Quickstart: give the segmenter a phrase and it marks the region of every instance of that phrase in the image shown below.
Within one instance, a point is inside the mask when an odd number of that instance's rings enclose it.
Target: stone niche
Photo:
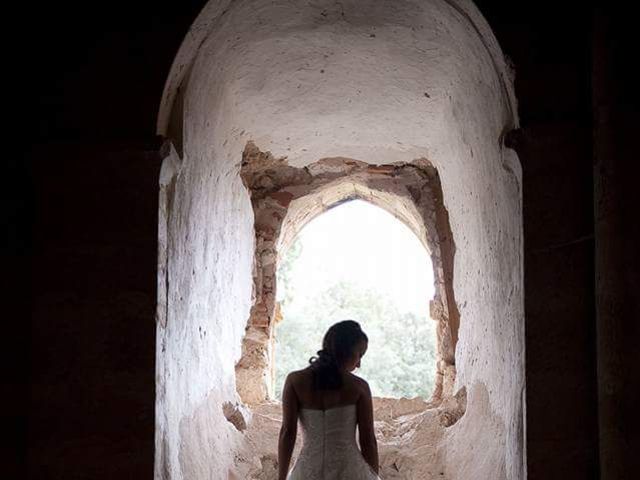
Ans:
[[[277,406],[269,402],[271,329],[277,318],[274,274],[278,256],[303,224],[336,203],[359,197],[388,210],[415,231],[433,258],[437,288],[431,314],[438,322],[439,386],[433,394],[438,406],[425,401],[379,402],[378,422],[385,479],[480,478],[519,480],[524,478],[524,334],[522,272],[521,172],[516,154],[504,144],[505,134],[518,126],[511,71],[487,22],[469,0],[343,1],[292,2],[288,0],[209,1],[195,21],[174,60],[160,106],[157,131],[175,147],[167,149],[161,175],[156,382],[156,479],[272,479],[278,421]]]
[[[301,168],[289,166],[285,158],[275,158],[268,152],[261,152],[253,142],[248,142],[244,150],[240,176],[250,195],[255,219],[255,248],[253,270],[253,302],[242,349],[242,356],[236,367],[236,383],[240,397],[246,404],[255,405],[271,399],[274,327],[280,317],[276,297],[276,271],[278,259],[305,224],[328,209],[348,200],[362,199],[387,210],[404,223],[415,233],[430,254],[434,271],[435,295],[430,305],[432,319],[437,322],[437,367],[435,388],[430,402],[436,404],[451,394],[455,378],[455,345],[459,321],[452,283],[453,265],[455,249],[446,210],[443,204],[440,180],[436,169],[425,159],[390,164],[376,165],[345,158],[325,158]]]
[[[274,326],[281,319],[276,297],[276,268],[279,255],[284,252],[304,225],[328,209],[351,199],[362,199],[385,209],[412,229],[430,253],[434,270],[435,294],[431,304],[431,317],[437,324],[437,370],[435,389],[430,399],[374,398],[374,407],[383,478],[419,478],[423,480],[442,478],[444,468],[438,448],[448,427],[453,425],[465,414],[467,390],[463,387],[455,393],[455,344],[459,319],[452,287],[452,275],[455,249],[437,171],[427,159],[378,165],[340,157],[322,159],[302,168],[291,167],[284,158],[276,158],[269,152],[263,152],[251,141],[245,146],[240,174],[250,196],[254,213],[255,245],[253,272],[253,303],[242,347],[242,356],[236,366],[236,383],[240,399],[250,407],[242,412],[237,404],[233,409],[226,403],[227,420],[244,433],[244,442],[234,456],[233,476],[250,479],[275,479],[277,475],[277,442],[281,405],[270,397],[272,383]]]

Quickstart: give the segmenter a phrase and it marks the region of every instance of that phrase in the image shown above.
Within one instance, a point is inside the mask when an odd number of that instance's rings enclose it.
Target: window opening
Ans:
[[[430,256],[421,242],[409,228],[385,210],[362,200],[352,200],[332,208],[311,221],[301,230],[292,244],[280,257],[277,271],[278,299],[282,316],[275,328],[275,396],[280,399],[285,375],[292,370],[303,368],[321,346],[323,334],[332,323],[349,318],[360,322],[370,341],[369,349],[357,373],[368,381],[375,397],[430,397],[434,387],[436,371],[436,323],[429,316],[429,303],[434,295],[434,280]]]

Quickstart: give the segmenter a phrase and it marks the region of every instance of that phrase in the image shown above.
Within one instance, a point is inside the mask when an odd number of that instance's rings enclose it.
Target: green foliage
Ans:
[[[400,313],[389,297],[383,293],[364,288],[358,285],[337,282],[313,298],[297,298],[289,285],[292,267],[302,248],[297,241],[292,246],[280,265],[278,273],[278,286],[283,289],[281,304],[284,319],[275,329],[276,394],[279,399],[284,379],[289,372],[307,366],[309,359],[321,348],[322,338],[329,326],[340,320],[351,319],[358,321],[369,338],[369,348],[362,361],[362,367],[357,373],[369,382],[374,395],[394,397],[429,397],[433,389],[435,373],[435,325],[426,312],[420,316],[410,312]]]
[[[283,256],[278,263],[278,269],[277,273],[278,283],[278,287],[280,291],[279,297],[280,303],[283,308],[293,301],[292,275],[294,266],[302,252],[302,245],[298,236],[285,252]]]

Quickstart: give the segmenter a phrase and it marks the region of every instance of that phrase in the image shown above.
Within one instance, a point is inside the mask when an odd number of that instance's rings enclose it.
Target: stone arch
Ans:
[[[371,165],[361,161],[343,158],[322,159],[303,168],[290,167],[284,158],[276,159],[268,152],[261,152],[252,141],[248,143],[244,150],[240,174],[251,198],[255,221],[255,252],[253,274],[254,299],[243,344],[242,356],[236,367],[236,382],[240,396],[246,403],[257,404],[269,399],[272,369],[273,328],[278,318],[278,308],[275,300],[277,287],[276,274],[277,259],[300,230],[315,217],[342,202],[358,198],[369,202],[387,211],[410,228],[429,253],[434,271],[435,295],[430,304],[431,316],[437,323],[437,361],[436,384],[431,401],[436,404],[445,396],[451,395],[455,376],[455,344],[457,340],[459,317],[453,290],[453,265],[455,249],[437,171],[426,159],[382,165]]]
[[[234,366],[243,358],[241,344],[252,308],[253,261],[255,249],[254,210],[241,178],[242,154],[248,141],[277,160],[286,156],[289,168],[301,171],[319,159],[350,159],[384,167],[426,159],[438,171],[456,258],[451,267],[453,305],[461,318],[454,331],[455,389],[468,391],[467,412],[446,434],[443,467],[450,478],[462,478],[470,471],[483,478],[522,478],[524,451],[523,433],[524,349],[520,167],[515,153],[504,145],[505,133],[518,126],[510,71],[488,25],[470,1],[439,0],[290,2],[258,0],[237,2],[211,0],[194,23],[174,61],[160,107],[158,130],[176,148],[167,150],[162,188],[161,223],[164,229],[159,268],[159,323],[157,331],[156,474],[158,478],[211,478],[231,469],[240,433],[229,423],[221,406],[238,401]],[[485,444],[484,452],[471,449],[472,444]]]

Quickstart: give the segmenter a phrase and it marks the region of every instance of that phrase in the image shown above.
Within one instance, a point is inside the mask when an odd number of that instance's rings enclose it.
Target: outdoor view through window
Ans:
[[[322,336],[328,327],[339,320],[350,319],[358,321],[369,338],[369,348],[363,359],[361,368],[355,372],[369,382],[374,396],[389,397],[429,397],[434,386],[436,345],[435,323],[429,316],[429,300],[433,298],[434,290],[432,265],[426,249],[410,229],[386,211],[361,200],[354,200],[330,209],[304,227],[291,246],[280,259],[278,273],[278,293],[283,319],[275,328],[276,397],[280,399],[283,382],[289,371],[306,367],[309,359],[321,348]]]

